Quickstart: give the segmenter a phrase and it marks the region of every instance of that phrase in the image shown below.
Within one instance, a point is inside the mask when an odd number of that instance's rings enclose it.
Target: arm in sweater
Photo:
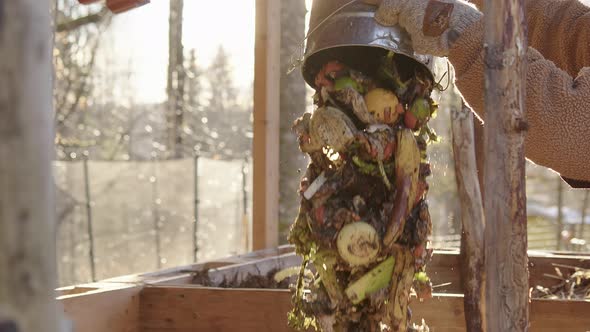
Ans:
[[[574,76],[584,67],[590,66],[590,8],[586,6],[577,0],[525,0],[525,13],[527,22],[529,46],[536,49],[548,60],[554,62],[556,66]],[[483,0],[471,0],[482,11]]]
[[[581,69],[575,78],[557,67],[555,63],[545,58],[535,49],[529,48],[527,56],[527,73],[526,96],[527,116],[530,128],[526,138],[526,156],[534,162],[553,169],[564,177],[582,181],[590,181],[590,140],[588,136],[590,125],[590,67]],[[483,42],[483,22],[479,21],[468,28],[452,47],[450,51],[449,59],[456,69],[458,86],[465,98],[478,114],[485,119],[484,110],[483,81],[484,71],[482,46]],[[579,48],[585,49],[586,55],[590,50],[590,35],[586,33],[576,33],[570,31],[577,39],[565,38],[545,39],[544,44],[554,47],[572,47],[561,51],[569,57],[561,59],[576,63],[571,67],[582,66],[585,58],[569,55],[580,53]],[[544,16],[538,19],[550,22],[575,22],[569,15],[580,17],[588,14],[588,7],[583,7],[587,12],[575,14],[567,10],[563,12],[555,11],[551,17]],[[578,26],[578,29],[589,30],[590,24],[586,24],[585,28]],[[559,23],[546,23],[545,26],[552,26]],[[568,0],[562,2],[576,2],[576,0]],[[541,2],[546,0],[535,0]],[[564,45],[566,39],[568,44]]]

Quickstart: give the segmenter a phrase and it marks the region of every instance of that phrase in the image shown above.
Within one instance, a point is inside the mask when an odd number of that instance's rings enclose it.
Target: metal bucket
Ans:
[[[321,68],[327,61],[338,60],[356,69],[369,74],[373,73],[379,64],[378,60],[389,51],[406,56],[408,61],[417,63],[427,68],[429,72],[433,74],[434,59],[430,56],[416,54],[412,47],[410,37],[404,29],[398,26],[386,27],[379,24],[374,19],[376,7],[362,3],[360,0],[348,5],[351,0],[314,0],[311,12],[310,27],[302,69],[303,77],[310,86],[314,87],[314,78]]]

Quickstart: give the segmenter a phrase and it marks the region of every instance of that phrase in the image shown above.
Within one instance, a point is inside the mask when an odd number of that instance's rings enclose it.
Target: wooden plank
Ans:
[[[62,305],[67,318],[73,321],[74,331],[79,332],[139,332],[139,294],[143,286],[132,286],[125,284],[117,286],[112,284],[110,285],[97,285],[98,290],[89,292],[82,294],[63,296],[58,298]]]
[[[280,103],[280,1],[266,0],[256,0],[255,70],[254,93],[254,100],[253,177],[253,250],[257,250],[276,247],[278,243],[279,195],[279,137],[280,119],[279,115]]]
[[[281,290],[235,290],[189,287],[146,287],[141,293],[140,319],[142,332],[197,332],[202,331],[231,332],[235,331],[248,332],[291,332],[286,323],[286,314],[290,309],[290,292]],[[579,332],[590,326],[590,318],[587,314],[590,309],[590,302],[549,301],[533,301],[531,308],[531,332],[555,332],[558,328],[560,332]],[[417,302],[412,303],[413,318],[416,322],[424,318],[433,331],[442,332],[459,332],[465,331],[462,296],[437,294],[433,299],[421,303]]]
[[[140,319],[142,332],[177,331],[187,332],[212,331],[220,332],[227,331],[288,332],[286,315],[290,308],[290,295],[289,291],[212,289],[192,287],[172,287],[168,288],[156,287],[146,287],[141,295]]]
[[[99,290],[99,289],[100,288],[87,285],[80,285],[78,286],[64,287],[56,290],[56,297],[61,297],[65,296],[83,294]]]

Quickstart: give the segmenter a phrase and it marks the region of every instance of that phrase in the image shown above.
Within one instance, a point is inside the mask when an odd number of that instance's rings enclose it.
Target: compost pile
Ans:
[[[571,300],[590,300],[590,269],[586,269],[573,267],[566,267],[574,272],[565,275],[560,269],[556,268],[556,272],[557,276],[550,276],[556,279],[560,279],[562,281],[551,287],[536,286],[532,289],[532,298],[552,299]]]
[[[426,201],[428,186],[426,179],[432,172],[426,156],[427,145],[437,137],[427,124],[435,114],[437,106],[430,96],[436,85],[427,69],[416,63],[401,62],[403,56],[390,53],[382,56],[377,71],[370,73],[360,72],[339,61],[327,61],[315,79],[314,112],[305,114],[296,121],[293,128],[298,138],[301,151],[308,154],[311,160],[300,186],[301,202],[299,214],[292,227],[289,239],[304,260],[293,297],[294,310],[288,314],[290,326],[299,329],[313,328],[323,331],[392,331],[427,330],[426,326],[411,325],[408,303],[413,295],[420,299],[431,297],[432,286],[425,272],[425,266],[432,253],[427,247],[432,225]]]

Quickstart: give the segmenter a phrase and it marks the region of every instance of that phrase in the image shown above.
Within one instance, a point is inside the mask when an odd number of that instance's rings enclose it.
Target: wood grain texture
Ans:
[[[462,283],[464,287],[464,305],[467,319],[466,323],[468,332],[476,332],[483,331],[484,303],[483,291],[484,287],[484,237],[485,225],[483,204],[477,168],[476,153],[476,146],[473,122],[473,112],[463,100],[456,100],[451,110],[452,140],[457,184],[461,207],[463,260],[462,269]]]
[[[139,294],[143,286],[118,285],[104,285],[96,284],[97,290],[83,294],[69,295],[58,298],[63,307],[66,317],[73,322],[74,332],[139,332]]]
[[[254,163],[253,176],[253,250],[272,248],[278,246],[279,200],[279,182],[280,98],[280,1],[266,0],[256,0],[255,68],[254,90],[253,159]]]
[[[169,331],[191,331],[195,332],[204,331],[262,331],[285,332],[290,331],[287,326],[287,314],[291,305],[289,291],[212,289],[192,287],[172,287],[168,288],[154,287],[146,287],[141,295],[140,319],[142,332]]]
[[[486,225],[485,236],[485,324],[487,332],[504,331],[527,331],[529,324],[529,296],[527,260],[527,227],[524,138],[527,127],[524,102],[527,41],[526,36],[526,22],[524,16],[524,0],[486,0],[484,5],[485,35],[484,39],[485,87],[485,126],[484,130],[485,148],[484,176],[485,198],[484,204]]]
[[[137,276],[123,277],[101,282],[60,289],[60,301],[68,317],[74,321],[76,332],[202,331],[287,331],[284,320],[286,313],[290,308],[290,295],[288,291],[254,290],[234,290],[196,287],[190,284],[192,277],[187,271],[217,264],[203,263]],[[437,251],[427,269],[435,285],[451,283],[444,287],[436,287],[438,294],[435,300],[428,301],[423,304],[411,303],[415,321],[425,317],[432,326],[438,326],[437,331],[465,331],[463,297],[454,293],[461,293],[461,262],[457,251]],[[245,271],[265,273],[276,267],[285,267],[298,262],[298,258],[286,248],[276,251],[266,251],[217,262],[231,265],[211,270],[212,275],[218,274],[231,277],[233,272],[244,277]],[[564,331],[575,331],[576,325],[568,325],[570,320],[574,321],[589,309],[587,303],[571,303],[559,301],[533,301],[532,331],[549,331],[557,325],[564,326]],[[530,260],[531,284],[549,286],[556,284],[554,279],[543,277],[544,273],[554,273],[554,264],[590,268],[590,256],[576,256],[572,254],[555,255],[551,254],[533,254]],[[272,258],[272,252],[284,254]],[[579,324],[590,324],[583,318]],[[545,317],[539,321],[535,317]],[[200,319],[195,320],[193,314]]]
[[[289,291],[263,290],[236,290],[190,287],[146,287],[141,294],[140,319],[142,332],[199,332],[203,331],[228,332],[293,332],[286,326],[286,314],[290,309],[290,295]],[[530,332],[568,332],[579,332],[590,326],[590,317],[586,314],[590,309],[590,302],[540,301],[533,301],[531,308],[532,315]],[[443,332],[465,332],[465,325],[462,296],[437,294],[433,299],[420,303],[416,301],[412,303],[413,321],[417,322],[424,318],[432,331]]]

